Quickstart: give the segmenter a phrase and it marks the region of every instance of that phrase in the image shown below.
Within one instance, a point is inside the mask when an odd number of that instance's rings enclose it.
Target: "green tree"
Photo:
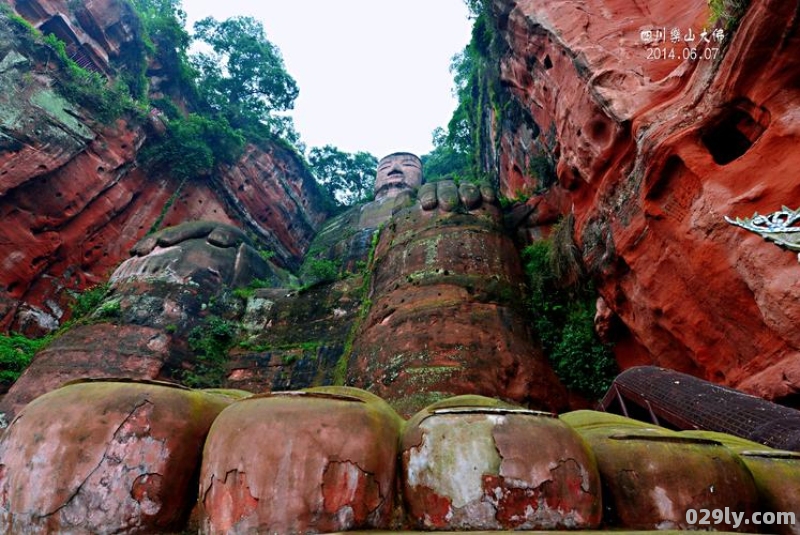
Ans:
[[[298,94],[297,82],[287,73],[280,50],[267,39],[261,23],[251,17],[233,17],[221,22],[209,17],[197,22],[194,27],[196,39],[205,43],[210,47],[210,51],[197,53],[193,58],[193,62],[199,73],[199,86],[201,97],[212,112],[225,116],[233,127],[251,130],[255,125],[264,124],[272,127],[271,131],[280,130],[273,113],[292,109]]]
[[[425,182],[432,182],[447,178],[465,178],[471,176],[472,172],[470,164],[470,153],[461,149],[449,140],[447,131],[441,127],[437,127],[433,132],[433,151],[421,157],[425,172]]]
[[[366,152],[346,153],[331,145],[327,145],[321,148],[317,147],[311,149],[308,158],[312,172],[320,185],[342,206],[349,206],[369,199],[373,192],[376,169],[378,161],[376,157]]]
[[[434,130],[433,137],[434,151],[422,157],[427,182],[447,177],[473,181],[479,181],[483,176],[480,159],[483,130],[482,124],[484,108],[488,104],[485,83],[486,55],[492,36],[485,15],[478,12],[482,5],[480,0],[466,2],[476,19],[470,42],[463,51],[452,58],[450,70],[454,77],[454,94],[459,102],[445,130],[440,127]]]

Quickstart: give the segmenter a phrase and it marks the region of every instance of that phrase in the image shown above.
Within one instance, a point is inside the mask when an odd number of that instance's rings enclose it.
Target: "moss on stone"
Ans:
[[[585,430],[600,429],[610,427],[619,427],[639,429],[647,428],[668,431],[667,429],[654,425],[611,413],[588,410],[579,410],[562,414],[558,417],[576,430]]]
[[[38,107],[54,118],[74,135],[81,138],[85,141],[90,141],[95,137],[94,133],[82,123],[75,118],[77,111],[69,102],[62,97],[51,90],[42,89],[33,93],[29,99],[32,104]]]

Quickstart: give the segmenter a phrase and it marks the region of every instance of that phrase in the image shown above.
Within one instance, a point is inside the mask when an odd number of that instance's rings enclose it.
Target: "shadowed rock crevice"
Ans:
[[[743,99],[729,105],[701,131],[701,140],[711,154],[717,164],[726,165],[743,156],[761,136],[769,125],[770,119],[770,114],[766,109],[757,107],[753,103]]]

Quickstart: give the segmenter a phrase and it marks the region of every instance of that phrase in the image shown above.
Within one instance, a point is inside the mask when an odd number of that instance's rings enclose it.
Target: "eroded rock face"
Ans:
[[[413,204],[414,192],[410,185],[392,187],[393,194],[352,208],[325,222],[309,247],[307,256],[299,272],[304,286],[301,292],[296,288],[280,287],[256,290],[248,299],[243,319],[245,334],[243,343],[232,351],[226,384],[259,392],[288,390],[333,384],[343,380],[344,369],[340,364],[358,319],[366,307],[364,287],[377,230],[398,211]],[[335,280],[320,280],[310,267],[316,262],[329,263],[337,273]],[[413,155],[404,154],[403,161],[419,162]]]
[[[232,401],[224,397],[161,384],[91,382],[69,385],[41,397],[29,405],[0,437],[0,526],[5,533],[69,534],[155,533],[176,531],[183,527],[195,502],[192,486],[206,435],[214,419]]]
[[[0,234],[0,328],[35,335],[54,330],[67,318],[72,293],[103,283],[128,253],[129,249],[160,221],[164,227],[201,219],[241,226],[255,232],[283,266],[296,267],[326,214],[311,175],[292,152],[274,145],[248,146],[239,164],[221,171],[214,186],[202,180],[188,182],[178,192],[179,182],[167,176],[147,176],[136,162],[138,151],[148,136],[157,135],[157,129],[149,129],[139,120],[124,117],[112,124],[100,124],[93,113],[66,101],[53,89],[56,72],[22,44],[4,17],[0,17],[0,87],[0,217],[4,222]],[[128,3],[115,0],[84,2],[22,0],[12,3],[19,13],[45,31],[78,44],[93,64],[102,65],[130,44],[140,47],[137,22]]]
[[[655,364],[744,389],[770,399],[788,399],[800,388],[795,364],[800,344],[796,327],[800,312],[796,256],[726,223],[722,217],[769,213],[797,200],[800,182],[793,178],[798,164],[796,110],[800,102],[795,90],[800,61],[792,51],[800,39],[793,22],[798,3],[764,0],[753,1],[734,36],[729,35],[716,60],[682,60],[682,43],[675,59],[647,60],[648,47],[641,42],[640,31],[653,27],[700,31],[710,18],[705,0],[687,2],[677,9],[670,3],[648,5],[646,11],[638,3],[595,0],[572,2],[536,2],[524,0],[497,0],[493,3],[502,38],[510,47],[500,61],[501,76],[529,118],[499,131],[501,184],[509,197],[519,188],[536,187],[537,179],[524,171],[538,155],[532,137],[554,154],[557,183],[543,198],[551,205],[575,211],[577,243],[605,301],[631,334],[617,338],[616,352],[620,365]]]
[[[187,346],[187,339],[194,329],[209,329],[205,319],[213,315],[235,321],[243,312],[241,301],[230,298],[230,288],[243,287],[256,278],[280,283],[280,272],[260,257],[245,234],[235,227],[212,222],[193,222],[163,230],[144,239],[134,247],[132,257],[121,264],[111,277],[111,289],[88,323],[77,325],[60,336],[39,354],[0,402],[0,409],[9,421],[28,402],[68,381],[84,378],[122,377],[134,379],[161,379],[180,380],[185,371],[194,369],[198,357]],[[217,309],[211,305],[220,302]]]
[[[401,444],[403,490],[411,523],[422,529],[444,530],[571,529],[590,529],[599,527],[602,514],[600,481],[593,455],[580,437],[565,424],[547,413],[539,413],[494,400],[477,396],[461,396],[431,405],[413,417],[406,427]]]
[[[418,203],[396,213],[381,233],[375,253],[370,293],[371,307],[355,340],[348,371],[348,384],[368,389],[386,399],[401,414],[410,415],[436,400],[459,394],[478,394],[494,396],[551,409],[564,405],[564,392],[535,342],[535,336],[520,309],[524,277],[516,249],[501,227],[499,208],[493,204],[493,194],[470,185],[458,188],[451,180],[423,185],[420,189]]]
[[[200,482],[200,496],[202,511],[201,532],[208,534],[242,534],[260,531],[275,533],[312,533],[388,527],[394,506],[395,462],[401,420],[384,401],[366,392],[342,387],[323,387],[306,391],[251,397],[234,404],[215,421],[205,446]],[[268,445],[254,442],[254,437],[275,437]]]
[[[141,24],[135,15],[132,6],[121,0],[94,0],[72,4],[65,0],[10,0],[10,4],[17,12],[45,34],[54,34],[66,44],[68,52],[81,67],[106,74],[113,71],[111,60],[119,57],[129,47],[139,46]]]

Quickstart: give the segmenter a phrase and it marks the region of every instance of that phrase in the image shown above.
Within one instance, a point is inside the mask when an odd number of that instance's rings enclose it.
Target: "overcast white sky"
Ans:
[[[221,20],[238,15],[253,16],[263,23],[268,39],[281,49],[288,72],[297,80],[300,92],[292,116],[303,141],[310,147],[331,144],[347,152],[367,151],[379,158],[392,152],[407,151],[421,155],[431,151],[431,131],[438,126],[446,126],[456,105],[451,93],[453,85],[449,66],[452,56],[462,50],[470,39],[471,23],[464,0],[183,0],[183,8],[187,13],[189,31],[197,20],[210,15]]]

